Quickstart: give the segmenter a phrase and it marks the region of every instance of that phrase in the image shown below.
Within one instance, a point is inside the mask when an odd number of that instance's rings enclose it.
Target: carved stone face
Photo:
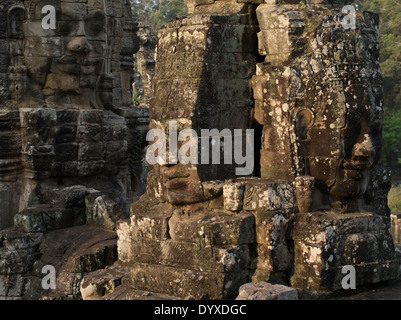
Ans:
[[[239,129],[244,135],[246,129],[250,129],[252,107],[249,86],[249,78],[254,66],[256,51],[256,36],[252,26],[231,21],[228,27],[233,38],[238,40],[233,43],[230,37],[222,37],[222,30],[220,24],[232,17],[228,15],[204,15],[201,23],[196,19],[184,18],[181,25],[174,22],[160,29],[158,33],[156,71],[153,86],[153,94],[150,102],[149,113],[151,120],[150,127],[159,129],[165,133],[166,145],[169,150],[170,122],[177,122],[177,135],[185,129],[193,130],[196,134],[196,139],[198,161],[185,164],[180,160],[171,162],[167,156],[167,163],[152,172],[156,178],[153,186],[148,181],[147,190],[157,190],[157,194],[162,194],[165,200],[176,205],[192,204],[210,199],[222,194],[222,188],[213,188],[222,180],[236,177],[236,168],[244,166],[231,157],[232,163],[224,161],[224,139],[217,136],[225,129],[232,142],[225,150],[232,150],[234,145],[234,130]],[[217,138],[220,142],[219,156],[220,164],[212,161],[212,145],[217,143]],[[209,148],[208,161],[202,161],[202,141],[206,141]],[[202,139],[202,130],[213,130],[218,131]],[[189,142],[180,143],[176,137],[178,151]],[[240,142],[244,140],[242,135],[238,134]],[[214,52],[221,52],[218,58]]]
[[[203,193],[202,185],[198,176],[196,166],[192,165],[184,165],[179,163],[171,166],[167,165],[161,167],[162,187],[164,195],[167,201],[175,205],[195,203],[206,200]]]
[[[160,185],[163,196],[163,198],[172,204],[179,205],[184,205],[204,201],[205,199],[203,192],[202,185],[197,170],[197,165],[190,163],[184,164],[177,159],[179,158],[170,159],[170,153],[173,154],[178,155],[178,151],[186,142],[176,140],[178,132],[179,132],[185,129],[191,129],[190,120],[188,119],[182,119],[178,120],[174,118],[161,122],[155,121],[151,121],[151,127],[161,130],[165,134],[166,150],[165,159],[166,163],[160,165],[158,174],[160,177]],[[172,142],[174,139],[178,145],[174,149]],[[157,156],[162,156],[158,151]]]
[[[344,206],[350,200],[359,198],[365,193],[369,179],[369,172],[376,164],[380,156],[381,148],[382,110],[378,111],[375,105],[372,106],[366,98],[367,93],[350,86],[347,91],[353,95],[344,94],[351,99],[346,99],[343,116],[339,115],[335,110],[340,104],[344,106],[344,102],[327,106],[322,118],[318,119],[312,124],[305,120],[303,124],[298,124],[297,136],[299,155],[303,162],[305,174],[310,175],[324,183],[323,189],[328,188],[333,201]],[[304,119],[296,119],[297,122]]]
[[[332,199],[332,205],[340,210],[349,211],[358,210],[357,199],[362,197],[366,190],[369,180],[369,172],[377,163],[380,157],[382,141],[383,97],[378,51],[376,47],[367,44],[370,39],[363,32],[358,30],[354,33],[346,33],[341,29],[337,29],[328,42],[327,32],[322,28],[319,35],[323,50],[327,49],[327,53],[321,57],[326,60],[326,77],[323,72],[307,87],[307,91],[313,87],[312,94],[307,92],[306,104],[314,113],[312,121],[305,121],[306,127],[300,130],[296,129],[299,145],[300,155],[304,160],[305,169],[306,173],[324,182]],[[365,17],[366,23],[374,26],[377,21],[373,17]],[[321,96],[312,100],[312,95]]]
[[[371,113],[371,106],[360,105],[359,110],[347,113],[346,127],[341,130],[341,134],[343,139],[343,145],[338,147],[343,147],[343,155],[340,160],[336,169],[336,176],[334,185],[330,189],[330,195],[341,204],[348,200],[360,198],[365,192],[369,181],[369,172],[377,163],[380,157],[382,140],[381,132],[382,126],[382,113]]]
[[[277,42],[279,50],[272,46],[260,46],[260,52],[265,55],[269,64],[260,65],[252,84],[255,98],[255,119],[264,126],[262,139],[261,162],[262,178],[291,181],[300,176],[310,176],[316,179],[314,186],[319,192],[319,204],[316,209],[328,209],[329,204],[343,211],[356,211],[358,200],[365,193],[369,178],[369,172],[376,164],[380,156],[382,117],[383,119],[382,81],[379,63],[378,47],[371,44],[377,42],[377,17],[373,15],[357,13],[356,30],[348,31],[335,24],[338,11],[332,10],[323,18],[303,19],[304,12],[300,11],[289,18],[288,25],[303,26],[296,21],[302,20],[308,26],[304,28],[311,31],[306,48],[298,45],[305,39],[293,42],[293,47],[287,48],[287,41],[282,40],[289,32],[281,36],[271,32],[269,23],[258,36],[267,43]],[[277,21],[271,18],[281,16],[281,10],[269,7],[258,11],[258,19],[265,21]],[[279,57],[282,51],[297,54],[296,59],[286,53]],[[287,49],[279,51],[282,45]]]
[[[112,168],[125,157],[126,148],[125,121],[110,110],[105,109],[130,107],[132,105],[131,78],[133,71],[133,54],[138,50],[137,23],[133,21],[128,5],[122,0],[34,0],[22,2],[15,13],[11,15],[8,24],[12,26],[14,38],[10,38],[10,48],[16,48],[20,41],[22,52],[20,58],[11,63],[9,74],[14,86],[15,105],[20,111],[21,121],[29,119],[29,127],[22,126],[22,150],[23,164],[32,177],[75,176],[87,176],[105,172],[104,167]],[[55,30],[50,20],[55,18]],[[43,10],[45,6],[50,6],[49,11]],[[51,12],[54,7],[56,16]],[[86,152],[92,156],[85,156]]]
[[[99,108],[110,105],[110,96],[100,95],[94,93],[112,91],[112,79],[110,75],[111,65],[111,58],[109,48],[111,51],[111,33],[108,33],[107,26],[106,9],[103,1],[88,0],[88,4],[78,0],[72,0],[68,2],[62,2],[58,0],[50,3],[41,1],[33,1],[29,9],[30,15],[25,25],[25,58],[29,77],[33,80],[34,86],[33,97],[40,99],[42,89],[47,106],[62,107],[92,107]],[[42,13],[42,7],[46,4],[53,5],[56,9],[56,30],[41,28],[42,19],[47,15]]]
[[[212,199],[221,194],[222,190],[222,181],[229,178],[235,178],[235,168],[241,165],[235,164],[236,158],[226,162],[224,150],[226,150],[225,139],[229,139],[233,145],[228,146],[231,150],[236,147],[237,138],[242,144],[245,141],[244,136],[235,137],[231,136],[234,131],[230,129],[245,128],[247,122],[238,124],[235,120],[229,117],[219,120],[227,126],[226,130],[227,134],[226,138],[221,138],[219,135],[224,131],[220,128],[214,128],[213,123],[218,120],[218,115],[213,119],[207,119],[204,110],[198,110],[197,115],[198,119],[208,120],[208,124],[199,128],[200,124],[196,120],[183,118],[179,119],[173,116],[161,122],[153,121],[153,123],[158,123],[158,127],[164,132],[166,141],[166,163],[160,166],[160,183],[164,198],[173,205],[183,205],[196,203]],[[174,154],[179,155],[176,159],[170,159],[169,155],[172,151],[170,141],[172,136],[172,140],[177,139],[177,146]],[[169,127],[172,122],[178,123],[177,128],[178,137],[173,135]],[[186,130],[190,130],[195,136],[185,138],[179,136]],[[203,152],[208,147],[208,163],[202,162]],[[220,163],[214,163],[214,152],[218,149],[220,153],[219,155]],[[208,135],[202,136],[204,130],[209,131],[214,129],[219,133],[213,133],[213,136]],[[220,140],[220,147],[214,150],[214,144],[218,143],[217,140]],[[246,147],[246,152],[248,156],[253,149]],[[185,154],[187,164],[180,156]],[[243,116],[240,121],[247,120]],[[204,145],[201,140],[207,141]],[[242,131],[245,136],[245,130]],[[192,159],[197,156],[196,160]],[[174,115],[173,111],[170,115]],[[235,117],[234,113],[231,117]]]

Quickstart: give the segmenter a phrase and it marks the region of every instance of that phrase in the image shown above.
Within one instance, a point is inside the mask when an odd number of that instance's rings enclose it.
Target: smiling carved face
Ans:
[[[41,1],[33,2],[30,9],[31,15],[26,22],[24,27],[25,33],[25,48],[24,55],[29,77],[33,82],[32,95],[40,100],[42,91],[46,104],[55,107],[66,107],[103,108],[111,105],[110,96],[96,94],[96,92],[112,92],[112,78],[110,74],[111,59],[108,50],[107,20],[102,1],[89,0],[87,4],[77,0],[72,0],[68,3],[57,0],[51,3],[56,9],[56,30],[41,28],[42,19],[46,16],[41,11],[45,3]]]
[[[349,113],[347,117],[346,127],[341,130],[343,154],[337,168],[335,182],[330,189],[330,194],[334,201],[340,208],[344,207],[346,211],[352,210],[356,210],[356,205],[352,205],[347,209],[347,204],[350,200],[359,198],[363,196],[368,186],[371,169],[376,165],[380,157],[382,141],[382,112],[372,114],[371,109],[367,106],[361,106],[357,112]]]
[[[299,158],[304,166],[304,174],[315,177],[319,188],[330,195],[332,206],[342,211],[358,211],[357,199],[361,198],[365,192],[369,183],[370,172],[377,163],[381,154],[383,110],[379,102],[381,94],[375,91],[374,87],[363,83],[355,85],[349,85],[346,90],[331,91],[330,95],[326,93],[321,100],[324,107],[317,107],[313,113],[310,109],[302,109],[295,117],[295,128],[297,139],[297,146]]]

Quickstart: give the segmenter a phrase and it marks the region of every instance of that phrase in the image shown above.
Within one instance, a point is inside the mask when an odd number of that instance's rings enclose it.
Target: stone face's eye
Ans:
[[[357,119],[357,118],[349,116],[347,120],[347,125],[343,130],[342,128],[344,144],[345,152],[346,157],[347,157],[351,156],[352,152],[353,146],[357,143],[358,139],[362,133],[363,127],[364,127],[361,123],[361,119]]]
[[[376,136],[381,134],[383,125],[382,120],[378,119],[375,119],[371,125],[371,127],[370,131],[372,135]]]
[[[58,25],[58,31],[61,36],[69,36],[70,34],[74,29],[74,21],[60,21]]]
[[[371,125],[370,128],[370,137],[375,148],[376,148],[379,150],[381,150],[382,142],[382,133],[383,123],[381,119],[375,119]],[[380,152],[379,153],[376,149],[377,156],[378,156]]]
[[[89,36],[96,36],[100,34],[104,29],[106,18],[103,12],[99,10],[89,14],[88,19],[85,25],[86,34]]]
[[[312,125],[314,121],[314,116],[312,112],[309,110],[305,109],[300,111],[299,111],[296,117],[295,122],[295,129],[297,137],[301,139],[302,140],[306,140],[307,138],[307,132],[310,128]]]

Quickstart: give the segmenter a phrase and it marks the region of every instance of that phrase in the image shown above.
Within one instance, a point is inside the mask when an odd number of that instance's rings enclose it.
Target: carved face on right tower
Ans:
[[[358,28],[353,31],[346,31],[337,27],[334,31],[330,31],[323,27],[317,29],[317,42],[321,45],[323,65],[324,68],[316,78],[311,80],[307,88],[305,104],[314,112],[314,119],[297,135],[301,156],[304,160],[305,171],[312,176],[324,182],[329,191],[333,206],[342,211],[358,211],[357,199],[361,198],[367,189],[370,171],[377,163],[381,153],[382,137],[383,103],[382,81],[379,63],[378,47],[369,45],[373,32],[367,37],[367,30],[377,31],[377,17],[366,15],[359,17]]]
[[[332,92],[330,96],[326,96],[328,102],[334,100],[332,105],[327,105],[320,115],[315,115],[311,123],[306,120],[303,124],[299,123],[308,111],[303,110],[295,119],[295,126],[297,134],[298,152],[299,159],[302,163],[305,174],[315,177],[317,181],[321,181],[320,186],[328,191],[332,200],[332,204],[342,210],[351,211],[357,211],[357,205],[352,201],[359,198],[365,193],[369,180],[369,173],[378,161],[381,151],[382,138],[381,134],[383,114],[383,110],[372,105],[367,92],[362,89],[363,85],[349,85],[346,91]],[[337,97],[344,97],[345,101],[339,101]],[[338,109],[344,110],[339,114]]]
[[[290,16],[289,25],[304,26],[298,23],[302,19],[306,30],[312,30],[307,37],[300,35],[299,43],[307,38],[308,44],[304,47],[292,46],[290,53],[281,57],[283,61],[274,61],[276,53],[269,44],[275,41],[280,42],[279,38],[270,39],[272,31],[263,29],[259,36],[266,41],[263,47],[267,53],[267,59],[272,63],[260,66],[260,73],[253,80],[254,95],[256,102],[255,118],[264,125],[262,143],[261,171],[263,178],[291,181],[300,176],[310,176],[316,179],[315,188],[320,192],[321,206],[317,209],[328,209],[329,204],[341,211],[355,211],[359,210],[358,201],[365,193],[369,179],[369,173],[378,161],[381,149],[381,134],[383,115],[383,102],[382,81],[379,63],[379,58],[377,40],[378,20],[375,14],[357,12],[355,30],[347,30],[337,21],[341,11],[334,9],[321,16],[316,16],[316,20],[302,18],[302,14]],[[269,8],[265,11],[259,11],[260,19],[273,15],[281,15],[281,11]],[[296,52],[298,56],[294,59],[291,54]]]

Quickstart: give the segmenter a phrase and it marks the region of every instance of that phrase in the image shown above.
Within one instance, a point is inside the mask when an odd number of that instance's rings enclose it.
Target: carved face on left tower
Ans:
[[[24,54],[29,77],[33,80],[33,98],[43,98],[48,106],[57,107],[99,107],[100,102],[94,94],[102,85],[103,78],[107,78],[107,37],[105,9],[101,0],[94,6],[90,4],[91,0],[86,3],[76,0],[65,2],[58,0],[52,1],[34,1],[30,3],[28,19],[25,24],[25,47]],[[52,5],[56,10],[56,29],[43,28],[42,23],[48,13],[42,10],[45,5]]]
[[[124,33],[131,23],[124,6],[120,1],[78,0],[63,1],[59,0],[31,0],[27,8],[28,17],[25,23],[24,58],[31,84],[30,93],[32,102],[43,102],[48,107],[61,108],[85,108],[108,109],[113,105],[113,96],[112,91],[116,74],[120,71],[122,51],[131,51],[131,57],[137,48],[125,48],[122,40],[125,36],[131,43],[135,42],[135,33],[128,36]],[[50,25],[51,12],[42,9],[48,5],[55,7],[56,17],[55,29],[44,27],[42,23]]]

